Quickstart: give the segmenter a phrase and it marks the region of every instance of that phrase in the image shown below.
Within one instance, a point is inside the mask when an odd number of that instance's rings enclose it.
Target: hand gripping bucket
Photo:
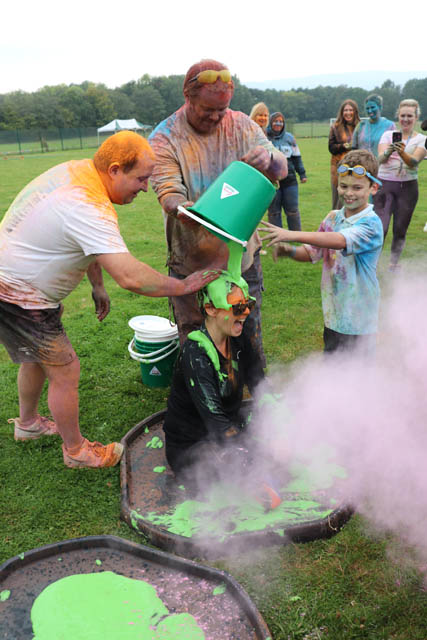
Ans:
[[[128,324],[135,332],[134,336],[128,346],[128,350],[131,357],[140,363],[142,382],[146,385],[152,387],[167,387],[171,383],[174,365],[179,351],[178,331],[176,325],[170,323],[166,317],[149,316],[137,316],[131,319]]]
[[[215,180],[193,206],[186,209],[182,205],[178,207],[179,211],[198,221],[223,240],[227,241],[232,240],[239,243],[245,247],[275,195],[275,186],[260,172],[244,162],[235,161]]]

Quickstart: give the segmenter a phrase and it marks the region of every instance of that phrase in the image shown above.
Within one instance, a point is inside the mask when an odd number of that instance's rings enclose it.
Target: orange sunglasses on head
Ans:
[[[231,74],[228,69],[224,69],[219,71],[213,70],[205,70],[200,72],[195,76],[188,81],[189,83],[192,82],[197,81],[204,84],[212,84],[216,82],[219,77],[223,83],[227,83],[231,81]]]

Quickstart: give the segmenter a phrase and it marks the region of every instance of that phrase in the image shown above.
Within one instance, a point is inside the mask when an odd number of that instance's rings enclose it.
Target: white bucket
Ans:
[[[135,333],[135,339],[142,342],[166,342],[166,341],[178,338],[178,332],[177,325],[172,323],[166,318],[157,316],[145,315],[133,317],[128,323],[131,329],[133,329]]]
[[[131,357],[140,363],[141,373],[143,383],[152,387],[165,387],[170,385],[173,373],[174,365],[179,352],[178,330],[176,324],[171,324],[167,318],[155,316],[136,316],[130,320],[128,324],[136,333],[128,346],[128,350]]]

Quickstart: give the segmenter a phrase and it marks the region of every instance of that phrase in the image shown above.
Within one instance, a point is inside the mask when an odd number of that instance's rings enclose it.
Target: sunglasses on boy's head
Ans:
[[[216,82],[219,77],[223,83],[229,83],[231,80],[231,74],[228,69],[224,69],[219,71],[213,70],[205,70],[200,72],[195,76],[188,81],[189,83],[192,82],[197,81],[204,84],[212,84]]]
[[[359,178],[366,177],[381,186],[382,186],[381,181],[376,178],[369,173],[362,165],[358,165],[351,167],[346,164],[343,164],[338,167],[337,172],[339,176],[345,176],[350,173]]]
[[[252,310],[256,304],[256,300],[250,299],[249,299],[244,303],[238,303],[231,306],[232,310],[234,316],[238,316],[243,314],[246,310],[247,309]]]

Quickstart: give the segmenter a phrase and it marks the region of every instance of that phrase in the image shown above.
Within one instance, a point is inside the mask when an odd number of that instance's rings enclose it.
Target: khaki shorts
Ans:
[[[29,310],[0,300],[0,341],[5,347],[12,361],[18,364],[25,363],[37,363],[49,365],[65,365],[76,359],[76,354],[66,334],[60,319],[63,311],[62,304],[54,309],[45,309]]]

